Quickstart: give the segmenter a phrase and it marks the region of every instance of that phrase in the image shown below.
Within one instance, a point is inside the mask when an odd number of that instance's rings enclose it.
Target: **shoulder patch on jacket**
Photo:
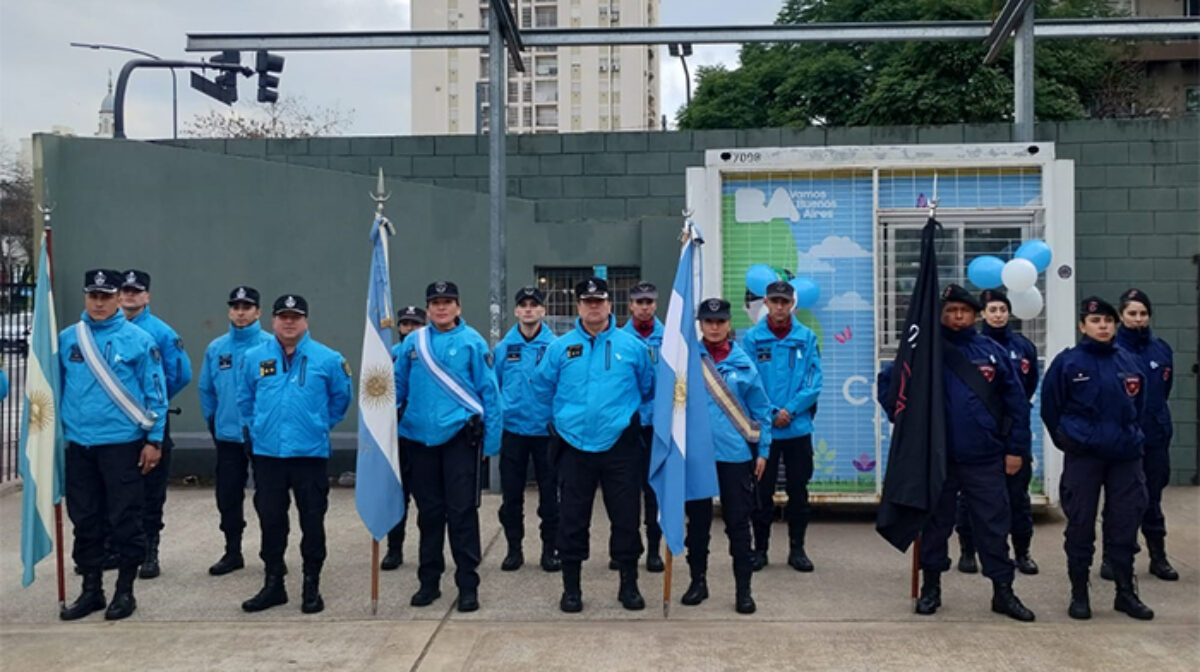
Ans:
[[[151,346],[150,351],[151,356],[155,362],[161,362],[161,354],[158,348],[154,346]]]
[[[352,371],[350,366],[347,361],[343,358],[341,361],[341,367],[348,377],[352,377]]]
[[[174,340],[174,345],[177,350],[182,351],[185,349],[184,344],[181,337],[177,336]]]

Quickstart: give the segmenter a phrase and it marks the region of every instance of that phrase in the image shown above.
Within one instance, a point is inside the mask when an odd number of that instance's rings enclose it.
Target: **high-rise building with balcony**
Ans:
[[[1134,58],[1144,70],[1150,86],[1147,100],[1143,101],[1144,109],[1129,111],[1139,116],[1153,115],[1173,117],[1200,113],[1200,42],[1192,39],[1164,42],[1148,42],[1139,44],[1134,53]],[[1200,0],[1110,0],[1112,5],[1135,17],[1200,17]]]
[[[635,45],[591,47],[530,47],[523,54],[526,72],[518,72],[508,61],[506,96],[508,133],[531,133],[644,130],[660,127],[658,46]],[[487,129],[490,102],[486,86],[490,69],[486,50],[464,49],[416,50],[412,56],[412,122],[414,134],[468,134]],[[658,25],[659,0],[509,0],[521,29],[554,28],[636,27]],[[411,26],[413,30],[463,30],[487,28],[490,9],[487,0],[421,0],[411,3]]]

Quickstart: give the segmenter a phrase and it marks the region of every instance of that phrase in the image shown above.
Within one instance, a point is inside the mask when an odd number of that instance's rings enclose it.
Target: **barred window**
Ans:
[[[546,321],[557,335],[561,335],[573,328],[577,313],[574,289],[576,284],[596,274],[593,266],[577,267],[535,267],[535,274],[538,286],[546,297]],[[606,270],[610,296],[618,325],[622,324],[629,318],[629,290],[641,280],[639,267],[610,267]]]

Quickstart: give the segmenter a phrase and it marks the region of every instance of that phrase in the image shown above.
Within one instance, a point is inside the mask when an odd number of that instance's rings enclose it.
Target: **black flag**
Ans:
[[[940,335],[940,303],[935,238],[941,225],[931,216],[922,230],[920,266],[892,371],[885,406],[895,418],[880,505],[877,514],[877,531],[892,545],[903,552],[916,539],[937,502],[946,477],[946,425],[942,371],[942,339]]]

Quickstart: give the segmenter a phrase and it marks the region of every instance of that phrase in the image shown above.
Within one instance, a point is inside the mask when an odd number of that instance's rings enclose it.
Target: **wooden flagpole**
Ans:
[[[60,610],[65,608],[66,604],[65,570],[64,565],[64,541],[62,515],[62,500],[54,504],[55,526],[55,542],[57,591]],[[42,212],[44,224],[43,228],[47,254],[47,273],[51,283],[51,292],[53,283],[52,244],[52,235],[51,214],[55,204],[43,202],[37,208]],[[60,409],[55,409],[56,413]]]
[[[919,583],[920,545],[921,539],[919,535],[914,541],[912,546],[913,552],[913,556],[911,568],[911,596],[914,601],[919,597]]]
[[[670,599],[672,578],[673,559],[673,555],[669,547],[666,550],[664,579],[663,592],[663,612],[664,618],[669,618]]]
[[[371,606],[372,616],[377,615],[379,595],[379,574],[380,570],[379,549],[379,542],[372,537],[372,546],[371,565],[372,569],[371,580]]]

